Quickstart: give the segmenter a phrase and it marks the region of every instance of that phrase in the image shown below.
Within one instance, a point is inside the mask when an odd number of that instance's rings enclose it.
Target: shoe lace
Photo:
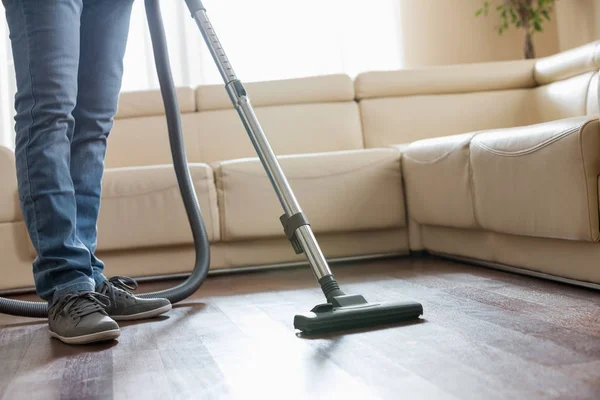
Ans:
[[[98,290],[102,294],[109,297],[112,302],[115,303],[117,294],[121,294],[127,297],[132,296],[132,291],[138,289],[138,284],[133,278],[122,276],[115,276],[110,278],[106,281],[102,283]]]
[[[93,292],[74,292],[76,293],[68,294],[60,299],[55,307],[56,311],[53,318],[56,319],[60,312],[64,310],[71,318],[80,318],[96,312],[105,312],[104,308],[110,306],[110,301],[107,296]]]

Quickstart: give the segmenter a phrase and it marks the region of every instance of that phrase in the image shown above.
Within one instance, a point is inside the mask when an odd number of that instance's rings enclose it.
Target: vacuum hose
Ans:
[[[179,107],[171,71],[164,28],[159,4],[159,0],[145,0],[145,9],[151,37],[156,68],[165,109],[172,157],[177,180],[192,232],[196,255],[195,266],[190,276],[182,283],[174,287],[161,291],[139,294],[141,298],[165,298],[174,304],[190,296],[202,285],[208,273],[210,262],[210,247],[193,183],[190,176],[182,135]],[[47,302],[18,301],[0,297],[0,313],[35,318],[46,318],[48,311]]]

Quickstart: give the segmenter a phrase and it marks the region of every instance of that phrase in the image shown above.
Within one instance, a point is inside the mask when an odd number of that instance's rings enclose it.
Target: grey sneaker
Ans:
[[[138,288],[137,282],[133,279],[128,277],[117,276],[106,280],[96,288],[97,292],[107,296],[111,300],[110,305],[105,308],[110,317],[117,321],[130,320],[136,320],[150,318],[157,316],[171,310],[172,306],[168,299],[148,299],[135,296],[130,292]]]
[[[80,291],[67,294],[56,299],[50,306],[48,310],[49,332],[51,336],[58,339],[67,344],[84,344],[115,339],[120,336],[120,330],[118,324],[108,316],[104,309],[108,302],[106,296],[102,296],[92,292],[84,291]]]

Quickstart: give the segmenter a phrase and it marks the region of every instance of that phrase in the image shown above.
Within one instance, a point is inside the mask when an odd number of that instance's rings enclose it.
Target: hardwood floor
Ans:
[[[390,260],[333,267],[344,290],[364,294],[368,300],[414,299],[423,303],[425,313],[422,322],[375,329],[308,337],[295,334],[292,324],[294,314],[308,310],[324,299],[309,268],[210,277],[195,296],[176,305],[167,316],[148,321],[122,324],[122,334],[117,342],[79,347],[65,345],[48,337],[45,321],[0,315],[0,399],[11,399],[326,399],[600,399],[600,292],[431,258]],[[142,285],[140,291],[157,290],[175,282]]]

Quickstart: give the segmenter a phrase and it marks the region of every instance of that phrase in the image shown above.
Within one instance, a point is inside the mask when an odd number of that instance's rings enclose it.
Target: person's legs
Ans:
[[[93,291],[94,287],[89,251],[77,237],[76,228],[76,200],[70,172],[70,143],[74,128],[74,119],[72,115],[77,96],[77,74],[79,62],[79,31],[82,0],[3,0],[10,32],[17,83],[17,93],[15,97],[16,158],[19,198],[26,225],[37,255],[32,267],[38,296],[50,302],[53,297],[80,290]]]
[[[40,297],[48,301],[48,320],[50,335],[67,343],[78,344],[113,339],[121,335],[117,323],[106,314],[104,297],[94,292],[95,286],[89,251],[76,234],[77,208],[75,194],[70,172],[71,146],[75,122],[72,115],[77,99],[77,73],[79,65],[79,29],[83,0],[3,0],[10,33],[17,83],[17,93],[15,97],[16,161],[19,198],[26,225],[37,255],[32,266],[36,288]]]
[[[84,0],[81,21],[81,41],[77,104],[74,110],[75,126],[71,149],[71,171],[77,204],[77,234],[89,251],[97,292],[108,296],[112,303],[106,309],[108,315],[117,320],[127,320],[153,317],[171,309],[171,303],[165,299],[143,299],[135,297],[128,289],[134,289],[137,285],[134,280],[124,277],[115,277],[107,280],[103,274],[104,264],[95,254],[97,239],[97,222],[100,208],[101,188],[107,140],[113,125],[113,118],[117,110],[123,72],[123,62],[126,46],[133,0]]]
[[[95,256],[97,244],[97,223],[100,205],[101,185],[108,136],[113,126],[113,118],[116,112],[123,74],[123,62],[129,30],[133,0],[84,0],[81,18],[81,37],[77,103],[73,112],[75,123],[73,139],[71,143],[71,175],[74,185],[77,208],[77,218],[76,231],[79,238],[89,251],[96,286],[104,281],[104,263]]]

